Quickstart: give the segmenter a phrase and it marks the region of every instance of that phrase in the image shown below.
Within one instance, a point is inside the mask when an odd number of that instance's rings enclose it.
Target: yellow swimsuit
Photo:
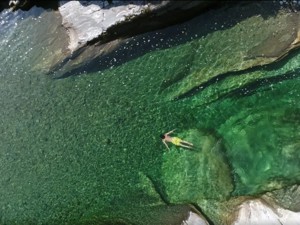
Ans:
[[[177,145],[177,146],[181,144],[182,141],[183,140],[177,137],[172,137],[172,138],[171,142],[175,145]]]

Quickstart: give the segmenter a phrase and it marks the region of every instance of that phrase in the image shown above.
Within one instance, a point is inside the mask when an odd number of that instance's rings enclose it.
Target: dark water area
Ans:
[[[279,66],[277,62],[268,67],[258,67],[252,70],[245,70],[238,74],[229,71],[224,79],[217,79],[203,90],[196,91],[185,98],[171,101],[168,95],[169,87],[183,80],[187,74],[198,73],[201,66],[211,70],[212,64],[223,62],[220,67],[226,67],[227,55],[211,54],[210,49],[211,45],[222,42],[222,29],[216,26],[216,35],[208,36],[210,43],[201,35],[195,35],[202,27],[195,27],[195,32],[185,33],[185,40],[168,44],[163,38],[160,45],[148,52],[107,68],[96,71],[92,68],[86,73],[61,79],[53,79],[44,72],[43,65],[55,55],[61,39],[53,40],[45,36],[37,37],[33,30],[50,18],[57,18],[48,11],[36,8],[28,12],[1,12],[2,23],[0,30],[0,172],[0,224],[162,224],[173,223],[175,214],[180,219],[188,204],[193,204],[218,225],[218,216],[213,213],[211,202],[222,202],[234,197],[247,195],[258,196],[266,192],[300,183],[299,151],[300,145],[300,101],[299,54],[297,50]],[[175,135],[193,143],[195,147],[192,151],[169,145],[171,152],[162,143],[159,135],[176,128]],[[164,30],[148,34],[146,41],[161,37]],[[240,38],[240,33],[234,29],[232,39]],[[39,37],[46,41],[39,42]],[[220,42],[213,42],[215,37]]]

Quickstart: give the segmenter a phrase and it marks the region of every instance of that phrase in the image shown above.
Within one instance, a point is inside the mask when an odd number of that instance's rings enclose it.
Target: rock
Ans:
[[[278,225],[300,225],[300,212],[295,212],[288,210],[282,208],[275,205],[272,206],[267,204],[263,200],[259,199],[254,199],[245,202],[241,204],[237,212],[237,215],[235,219],[232,223],[232,225],[255,225],[259,224]]]
[[[21,8],[22,6],[26,5],[27,1],[23,0],[25,1],[17,0],[10,0],[9,3],[9,7],[13,8],[13,9],[17,8]]]
[[[224,28],[214,32],[211,32],[201,38],[190,43],[193,45],[194,52],[189,54],[195,55],[190,63],[193,73],[186,72],[179,81],[171,83],[163,92],[168,99],[179,99],[193,96],[204,91],[209,86],[224,80],[232,76],[241,74],[244,71],[256,68],[260,66],[269,64],[282,59],[292,50],[299,47],[300,27],[300,12],[291,13],[285,10],[281,10],[275,3],[266,2],[245,7],[241,6],[228,9],[235,19],[241,14],[247,14],[246,9],[257,13],[258,15],[249,16],[243,20],[234,22],[226,19],[220,15],[216,19],[215,23]],[[257,73],[252,76],[243,77],[240,82],[222,87],[218,84],[218,96],[207,96],[201,99],[209,99],[212,101],[231,91],[246,84],[251,80],[262,78],[262,74]],[[272,12],[270,16],[259,12],[263,7],[267,11]],[[205,104],[209,102],[203,102],[199,104]]]
[[[298,185],[291,185],[293,186],[286,187],[282,189],[276,190],[271,192],[267,192],[264,196],[263,194],[263,199],[267,201],[273,201],[277,202],[275,203],[287,209],[294,211],[300,212],[300,186]]]
[[[188,215],[188,218],[183,221],[181,225],[209,225],[209,224],[204,217],[191,211],[190,211]]]
[[[112,49],[111,46],[117,43],[123,43],[128,42],[127,38],[143,33],[169,26],[189,19],[207,10],[211,7],[219,6],[224,4],[217,1],[177,1],[156,1],[145,4],[145,1],[136,1],[132,4],[122,1],[114,1],[109,5],[97,1],[87,2],[70,1],[66,3],[62,1],[59,10],[63,20],[63,24],[68,31],[70,40],[69,47],[71,54],[67,56],[63,62],[59,62],[49,70],[53,77],[65,77],[71,74],[77,74],[87,70],[87,68],[93,68],[98,67],[99,70],[106,66],[102,59],[111,58],[110,52],[122,50],[122,45],[119,45]],[[106,53],[106,48],[110,48],[108,55]],[[109,47],[104,45],[108,43]],[[135,55],[132,53],[126,55]],[[78,55],[82,56],[78,59]]]
[[[63,19],[63,24],[69,32],[70,40],[69,48],[73,51],[91,41],[95,42],[99,40],[103,43],[109,41],[126,36],[132,36],[152,30],[157,29],[191,18],[197,14],[200,9],[204,10],[211,6],[216,5],[217,1],[204,2],[194,1],[175,2],[171,1],[150,1],[152,2],[138,1],[129,2],[123,1],[114,1],[110,4],[105,4],[105,2],[95,1],[88,2],[74,1],[66,2],[62,1],[59,10]],[[176,17],[172,16],[176,13]]]
[[[297,96],[289,95],[285,95],[286,90],[282,90],[280,98],[267,102],[262,99],[271,99],[274,92],[257,92],[260,94],[248,96],[248,104],[241,99],[237,100],[236,98],[231,102],[242,105],[243,110],[230,103],[224,104],[231,106],[228,114],[224,116],[227,120],[219,127],[218,132],[229,146],[226,152],[229,160],[235,172],[235,189],[233,193],[234,196],[243,195],[256,195],[284,188],[299,181],[299,157],[297,153],[300,145],[300,132],[295,132],[299,123],[299,110],[291,108],[291,105],[285,105],[287,99],[291,101]],[[300,61],[296,57],[295,61]],[[234,109],[236,112],[232,113]],[[252,99],[253,103],[249,99]]]
[[[233,182],[230,167],[226,159],[224,151],[225,151],[222,141],[212,134],[208,132],[199,131],[195,129],[192,129],[175,135],[193,143],[195,147],[193,150],[188,150],[176,147],[177,146],[170,146],[170,151],[165,153],[162,168],[163,184],[169,202],[180,204],[192,202],[197,202],[201,206],[202,201],[206,199],[222,201],[228,198],[233,189]]]
[[[64,27],[68,30],[70,39],[69,49],[73,51],[81,47],[87,43],[107,33],[108,29],[127,20],[131,17],[139,15],[147,11],[151,11],[155,6],[152,4],[143,4],[143,1],[136,1],[132,4],[124,4],[124,2],[119,2],[114,4],[112,8],[110,6],[108,7],[100,1],[93,1],[92,4],[83,5],[80,1],[70,1],[65,3],[63,2],[59,8],[59,11],[63,19],[62,23]]]

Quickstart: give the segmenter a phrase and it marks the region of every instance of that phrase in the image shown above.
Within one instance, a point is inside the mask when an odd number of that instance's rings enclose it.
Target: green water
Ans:
[[[17,58],[28,45],[13,39],[9,43],[15,47],[14,51],[5,44],[1,44],[0,105],[1,110],[0,123],[0,171],[0,216],[2,224],[92,224],[97,223],[159,224],[181,211],[185,206],[180,204],[193,203],[211,217],[209,201],[225,201],[233,197],[243,195],[256,195],[300,182],[299,152],[300,144],[299,55],[296,51],[280,68],[262,67],[252,71],[230,76],[187,98],[175,101],[165,98],[164,82],[178,71],[196,71],[198,53],[192,48],[201,42],[201,37],[165,49],[153,51],[119,66],[103,71],[55,80],[44,74],[30,69],[30,65]],[[170,145],[171,151],[167,152],[158,135],[175,128],[178,136],[194,143],[195,147],[192,152]],[[252,77],[250,85],[228,91],[219,98],[212,97],[218,87],[228,87],[233,82],[238,83],[247,76]],[[259,80],[254,73],[264,74],[258,78],[279,77],[278,80]],[[187,52],[193,57],[186,57]]]

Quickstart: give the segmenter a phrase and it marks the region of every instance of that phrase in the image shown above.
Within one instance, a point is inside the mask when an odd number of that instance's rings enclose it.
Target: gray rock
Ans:
[[[209,224],[205,219],[204,217],[194,212],[190,211],[188,215],[188,218],[187,219],[183,221],[181,225],[209,225]]]
[[[177,2],[169,1],[152,1],[147,3],[147,1],[135,1],[131,2],[119,1],[113,1],[112,5],[101,1],[61,1],[59,9],[63,19],[63,25],[69,32],[70,42],[69,47],[71,51],[73,51],[83,46],[87,43],[91,41],[99,40],[103,43],[111,40],[125,36],[131,36],[151,30],[160,28],[192,17],[199,14],[198,9],[205,9],[210,6],[215,5],[217,1],[204,2],[200,1],[181,1]]]
[[[241,22],[236,23],[227,29],[219,30],[209,34],[197,42],[195,41],[191,47],[195,51],[200,53],[194,55],[191,63],[196,69],[191,73],[187,70],[184,75],[180,75],[180,82],[168,82],[171,80],[178,80],[173,77],[167,77],[166,80],[169,84],[165,89],[164,93],[168,99],[179,99],[193,96],[197,93],[201,93],[208,85],[218,80],[222,80],[231,74],[237,73],[237,71],[244,71],[256,67],[269,64],[282,59],[288,55],[294,49],[299,48],[300,44],[300,33],[299,12],[292,14],[285,10],[278,10],[274,16],[268,16],[263,14],[248,17]],[[241,86],[258,78],[260,74],[253,74],[253,79],[250,75],[242,82],[238,82],[238,84],[228,83],[227,87],[222,88],[218,87],[218,96],[204,97],[200,99],[208,99],[212,100],[218,98],[223,94],[226,95],[229,91]],[[229,9],[235,19],[240,14],[247,13],[244,11],[250,9],[258,13],[263,7],[267,12],[272,3],[266,2],[259,5],[254,5],[247,7],[239,7]],[[215,23],[223,24],[226,14]],[[192,53],[187,52],[187,57]],[[204,102],[200,104],[205,104],[208,102]]]
[[[140,15],[146,11],[152,10],[156,7],[153,3],[149,4],[143,4],[143,1],[136,1],[132,4],[125,4],[121,1],[117,1],[112,7],[100,1],[92,1],[87,4],[77,1],[69,1],[67,2],[61,2],[61,6],[59,7],[59,11],[62,16],[63,20],[62,22],[64,27],[68,30],[70,39],[69,48],[72,52],[73,51],[81,47],[87,43],[97,38],[102,35],[106,34],[108,29],[111,27],[126,21],[135,16]]]
[[[61,63],[60,61],[49,70],[53,77],[59,78],[82,72],[87,68],[109,68],[110,62],[106,61],[115,60],[113,52],[126,50],[126,44],[129,38],[136,35],[171,25],[191,18],[206,10],[211,6],[218,5],[217,1],[204,2],[186,1],[175,2],[171,1],[159,1],[148,3],[144,1],[134,1],[134,4],[126,4],[121,1],[115,1],[110,5],[96,1],[65,2],[61,1],[59,11],[62,16],[63,25],[68,30],[69,40],[69,48],[70,52]],[[131,51],[128,55],[136,57],[136,53]]]
[[[243,203],[239,206],[236,219],[230,224],[235,225],[255,225],[259,224],[278,225],[300,225],[300,212],[293,212],[274,205],[273,206],[269,205],[265,202],[260,199],[253,199]]]
[[[294,211],[300,211],[300,186],[298,185],[294,185],[289,187],[288,187],[270,192],[269,192],[264,195],[264,199],[265,199],[268,201],[274,201],[278,204],[287,209]]]
[[[205,199],[223,201],[228,198],[233,190],[233,185],[232,174],[226,158],[224,154],[224,142],[215,135],[211,133],[194,129],[190,129],[182,133],[173,134],[179,137],[194,144],[194,147],[191,151],[179,148],[175,146],[170,146],[171,151],[169,151],[164,154],[162,166],[162,177],[165,188],[165,191],[169,202],[174,203],[198,202],[201,207]],[[174,179],[174,174],[176,174],[176,179]]]

